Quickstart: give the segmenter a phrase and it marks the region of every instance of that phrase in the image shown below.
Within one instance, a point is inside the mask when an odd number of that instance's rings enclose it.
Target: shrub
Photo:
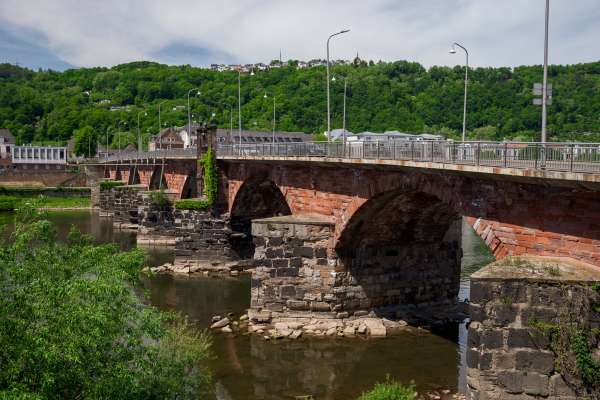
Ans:
[[[377,383],[374,388],[370,391],[361,395],[358,400],[412,400],[416,399],[417,393],[413,382],[406,386],[393,380],[387,375],[385,383]]]
[[[0,244],[0,361],[0,397],[31,399],[112,399],[190,399],[202,398],[210,388],[210,376],[207,369],[210,342],[204,334],[191,329],[185,320],[144,305],[133,289],[139,282],[139,271],[145,263],[145,255],[140,251],[120,252],[114,244],[94,246],[90,237],[72,229],[65,244],[56,242],[54,226],[48,221],[43,220],[30,208],[24,207],[19,210],[15,230],[10,242]]]
[[[117,187],[122,186],[125,184],[123,182],[119,181],[104,181],[100,182],[100,189],[104,190],[108,190]]]
[[[206,210],[210,208],[212,204],[208,200],[186,199],[176,200],[174,204],[176,209],[185,210]]]
[[[11,211],[15,209],[17,205],[18,201],[18,199],[12,196],[0,196],[0,211]]]
[[[162,208],[168,205],[169,204],[169,200],[164,191],[162,189],[158,191],[154,191],[150,192],[150,199],[153,205]]]

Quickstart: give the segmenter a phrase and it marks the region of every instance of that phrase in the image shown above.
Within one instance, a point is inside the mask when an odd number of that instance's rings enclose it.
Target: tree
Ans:
[[[75,142],[74,147],[74,151],[76,155],[82,155],[87,157],[91,157],[96,154],[96,149],[98,141],[97,132],[89,125],[82,128],[75,130],[74,134]]]
[[[210,345],[206,336],[191,329],[185,321],[144,305],[131,287],[139,285],[139,274],[146,257],[139,249],[122,254],[114,244],[93,246],[92,239],[72,228],[66,244],[57,243],[54,225],[36,215],[33,207],[20,210],[12,242],[3,241],[0,247],[0,349],[0,398],[41,399],[97,399],[101,398],[140,399],[194,399],[202,397],[210,388],[210,375],[207,369]]]

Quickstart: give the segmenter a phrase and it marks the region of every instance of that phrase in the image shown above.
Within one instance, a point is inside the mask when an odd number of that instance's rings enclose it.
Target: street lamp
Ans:
[[[464,51],[466,56],[465,75],[464,95],[463,118],[462,139],[463,144],[466,139],[466,124],[467,104],[468,82],[469,57],[468,50],[463,46],[458,43],[454,42],[451,47],[450,54],[456,54],[456,47],[460,48]]]
[[[199,88],[193,88],[188,91],[187,96],[188,116],[188,134],[190,138],[190,144],[191,142],[191,118],[190,99],[190,93],[193,91],[197,91],[196,95],[200,95],[201,94],[199,90]]]
[[[158,105],[158,123],[159,127],[158,131],[159,139],[159,148],[162,148],[162,139],[160,138],[161,128],[162,130],[161,117],[161,105],[168,101],[165,100],[165,101],[160,102]]]
[[[272,130],[272,142],[274,145],[275,141],[275,136],[276,116],[276,97],[277,96],[273,95],[273,111]],[[266,93],[264,95],[265,100],[266,99],[269,98],[268,97]]]
[[[329,45],[331,38],[349,32],[349,30],[343,30],[329,36],[327,40],[327,62],[326,66],[327,80],[327,137],[328,143],[330,140],[331,125],[330,112],[330,72]]]
[[[242,124],[241,103],[241,68],[238,68],[238,131],[239,147],[239,151],[241,155],[242,135]],[[251,70],[250,76],[254,76],[255,75],[253,70]]]
[[[230,128],[229,133],[230,139],[233,139],[233,132],[232,134],[233,126],[233,116],[232,105],[228,103],[223,103],[229,108],[230,124]]]
[[[138,152],[141,152],[141,142],[140,123],[140,115],[143,114],[145,115],[143,116],[147,116],[147,112],[144,110],[143,110],[139,112],[137,116],[137,127],[138,145]]]
[[[547,108],[548,98],[547,94],[548,90],[548,42],[549,20],[549,9],[550,7],[549,0],[546,0],[545,17],[545,30],[544,53],[543,82],[542,93],[542,123],[541,142],[546,144],[547,138]]]

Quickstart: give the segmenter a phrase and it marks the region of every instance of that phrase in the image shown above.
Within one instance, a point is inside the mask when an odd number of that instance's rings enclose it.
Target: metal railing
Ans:
[[[311,142],[289,143],[221,144],[217,146],[217,157],[238,158],[266,157],[360,159],[409,161],[512,168],[593,173],[600,173],[600,143],[549,143],[545,144],[520,142],[469,142],[396,140],[390,141],[346,143],[345,147],[342,143]],[[168,158],[196,158],[196,148],[166,149],[147,152],[130,152],[113,155],[103,159],[107,162],[134,160]]]
[[[101,161],[108,162],[150,159],[171,158],[196,158],[197,151],[195,147],[189,147],[191,148],[179,149],[162,149],[151,151],[142,152],[138,151],[132,151],[120,153],[101,158]]]

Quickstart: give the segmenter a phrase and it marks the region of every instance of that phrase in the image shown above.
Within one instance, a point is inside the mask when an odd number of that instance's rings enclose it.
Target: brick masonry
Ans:
[[[415,170],[371,169],[355,166],[351,168],[343,167],[293,165],[259,162],[248,163],[230,162],[220,162],[228,181],[228,201],[230,212],[234,206],[238,191],[248,179],[270,181],[279,188],[293,214],[317,214],[333,218],[335,247],[355,213],[371,200],[389,193],[412,193],[436,199],[467,219],[484,240],[497,258],[523,254],[570,257],[600,266],[600,207],[597,190],[557,184],[553,186],[545,185],[543,181],[528,180],[523,178],[514,180],[485,178],[454,172],[437,171],[428,173]]]

